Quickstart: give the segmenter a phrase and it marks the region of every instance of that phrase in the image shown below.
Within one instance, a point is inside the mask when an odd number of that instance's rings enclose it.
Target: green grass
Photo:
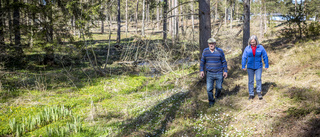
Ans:
[[[151,102],[156,103],[170,96],[169,91],[175,87],[173,82],[180,72],[175,74],[165,75],[155,78],[134,75],[122,76],[113,76],[106,78],[101,78],[93,80],[96,82],[76,90],[71,88],[60,88],[57,90],[46,90],[42,91],[36,90],[27,90],[18,94],[19,98],[25,98],[26,100],[19,101],[18,105],[10,105],[8,106],[2,105],[1,114],[1,135],[6,135],[10,134],[31,136],[34,135],[59,135],[66,134],[70,132],[75,136],[88,135],[95,135],[100,134],[93,130],[93,127],[97,127],[98,125],[91,126],[82,120],[85,119],[90,115],[92,107],[102,107],[97,111],[107,110],[106,114],[100,114],[101,112],[91,112],[96,114],[94,119],[99,121],[100,117],[99,115],[106,115],[108,119],[112,119],[115,117],[121,118],[126,117],[134,117],[140,115],[147,110],[143,110],[145,104],[140,104],[140,106],[135,106],[136,103],[146,99]],[[22,128],[25,123],[23,119],[29,118],[32,122],[38,115],[42,115],[42,111],[48,106],[54,106],[56,105],[68,107],[72,111],[72,115],[81,117],[81,123],[88,126],[82,126],[83,130],[78,133],[73,130],[65,129],[72,120],[68,118],[64,120],[58,118],[57,120],[49,120],[40,126],[34,125],[32,129]],[[19,131],[15,129],[8,129],[10,123],[15,119],[16,127],[19,127]],[[118,128],[105,124],[101,130]],[[123,108],[128,108],[127,112],[121,112]],[[158,96],[153,96],[155,90]],[[4,100],[6,101],[13,100],[9,98]],[[27,102],[34,103],[34,105],[31,105]],[[150,98],[158,99],[154,101]],[[115,112],[115,110],[120,110],[120,112]],[[116,125],[120,125],[119,120]],[[149,93],[148,97],[144,96]]]
[[[291,48],[270,47],[277,44],[270,42],[265,45],[272,64],[268,70],[263,72],[263,87],[264,99],[259,101],[256,97],[252,102],[247,100],[248,95],[247,86],[247,74],[237,71],[239,55],[241,51],[238,49],[226,54],[229,67],[233,72],[224,82],[222,96],[215,104],[214,107],[208,108],[207,96],[205,83],[200,82],[198,71],[199,64],[191,65],[182,64],[175,66],[171,66],[172,70],[168,69],[162,74],[152,75],[150,67],[146,66],[134,68],[121,66],[116,64],[108,65],[108,71],[106,76],[99,76],[88,64],[63,67],[59,66],[49,67],[44,65],[32,64],[39,70],[19,70],[2,75],[0,95],[1,99],[0,108],[0,136],[72,136],[76,137],[89,136],[226,136],[276,136],[280,133],[284,136],[296,135],[299,130],[291,131],[302,125],[308,128],[317,127],[304,122],[320,116],[319,103],[319,79],[320,73],[318,69],[319,65],[319,46],[311,47],[318,41],[300,41]],[[146,38],[134,37],[123,43],[132,42],[134,38],[145,40],[158,40],[159,35]],[[101,35],[93,34],[93,38],[97,40],[105,40],[108,34]],[[183,52],[184,56],[198,56],[198,50],[197,51]],[[108,41],[91,45],[95,48],[107,45]],[[180,59],[181,52],[174,52],[174,59]],[[62,115],[68,110],[68,115]],[[182,49],[177,45],[176,49]],[[34,52],[29,50],[30,55]]]
[[[184,130],[178,125],[181,123],[187,126],[185,130],[189,130],[187,134],[208,135],[213,133],[204,130],[203,124],[212,126],[211,114],[207,120],[199,114],[192,116],[194,112],[189,108],[194,102],[188,91],[179,88],[182,81],[192,83],[190,80],[184,80],[187,75],[197,70],[193,67],[188,67],[163,75],[156,77],[150,77],[131,75],[114,76],[96,79],[92,83],[77,89],[67,88],[60,88],[57,90],[47,90],[43,91],[35,90],[28,90],[19,94],[19,98],[26,98],[26,100],[20,100],[16,106],[12,104],[7,106],[2,105],[1,116],[1,135],[46,136],[89,136],[112,135],[120,135],[127,132],[120,131],[127,131],[139,135],[140,133],[131,132],[133,128],[141,132],[147,132],[151,134],[174,135],[178,132]],[[41,117],[48,106],[64,106],[73,113],[70,116],[53,119],[47,121]],[[171,119],[172,125],[169,129],[163,128],[163,124],[168,124],[167,117],[176,117],[177,121]],[[32,123],[36,117],[40,117],[46,121],[38,125]],[[26,128],[22,128],[25,122],[34,124],[32,129]],[[16,125],[20,130],[9,128],[14,118]],[[213,122],[217,125],[225,125],[224,119],[219,119],[219,121]],[[214,134],[221,135],[224,129],[218,127]],[[78,121],[78,128],[69,128],[75,126],[75,120],[76,116]],[[138,119],[147,118],[143,122]],[[5,101],[15,100],[10,98]],[[201,115],[208,115],[202,112]],[[188,119],[189,123],[183,120]],[[135,125],[140,123],[140,127]],[[23,119],[30,119],[29,121]]]

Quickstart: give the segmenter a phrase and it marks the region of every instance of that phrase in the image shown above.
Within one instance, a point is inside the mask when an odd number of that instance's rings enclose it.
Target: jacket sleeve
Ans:
[[[246,68],[247,60],[248,55],[247,54],[246,49],[248,48],[245,48],[245,49],[242,56],[242,69],[245,69]]]
[[[266,51],[263,47],[262,56],[263,54],[263,59],[265,64],[265,68],[269,68],[268,60],[268,56]]]
[[[205,50],[204,52],[203,50],[202,56],[200,62],[200,71],[204,71],[204,66],[206,62],[204,55]]]

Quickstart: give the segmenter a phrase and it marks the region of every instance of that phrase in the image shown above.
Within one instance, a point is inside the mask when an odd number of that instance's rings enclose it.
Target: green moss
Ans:
[[[286,112],[288,116],[297,117],[295,118],[303,117],[310,113],[311,111],[312,113],[312,110],[307,108],[299,109],[300,108],[290,107],[289,109],[284,112]]]

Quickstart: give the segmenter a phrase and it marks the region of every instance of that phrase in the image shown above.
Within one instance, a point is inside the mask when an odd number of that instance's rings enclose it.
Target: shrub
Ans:
[[[310,36],[318,36],[320,33],[320,23],[318,22],[312,22],[308,25],[307,30],[307,35]]]

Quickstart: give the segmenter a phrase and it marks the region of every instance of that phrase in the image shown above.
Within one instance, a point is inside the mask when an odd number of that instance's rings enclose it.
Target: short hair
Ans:
[[[259,43],[258,39],[256,35],[253,35],[249,38],[248,43],[250,46],[250,41],[254,39],[256,42],[258,46],[259,44]]]

